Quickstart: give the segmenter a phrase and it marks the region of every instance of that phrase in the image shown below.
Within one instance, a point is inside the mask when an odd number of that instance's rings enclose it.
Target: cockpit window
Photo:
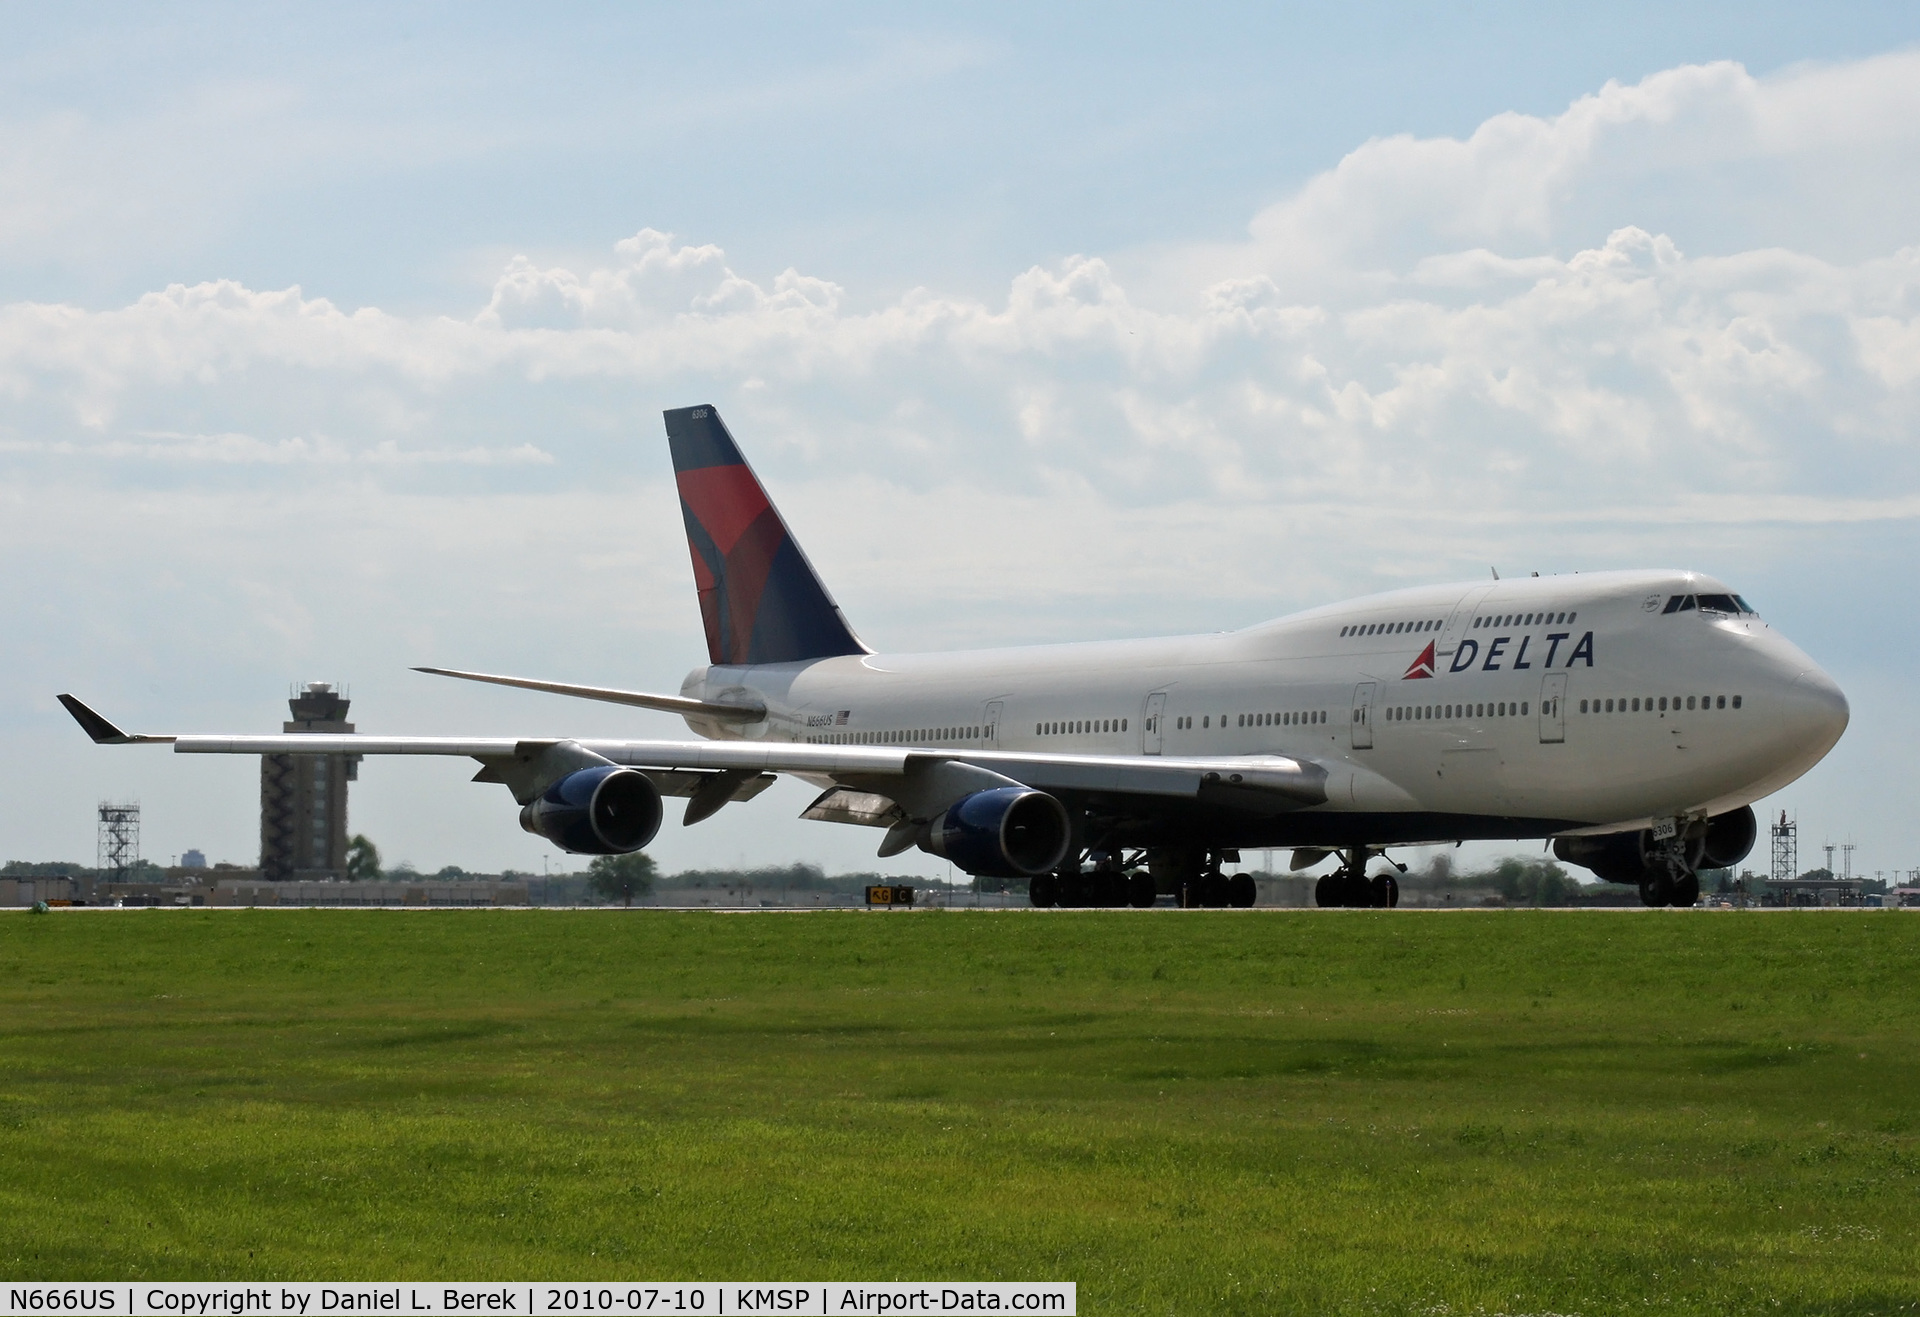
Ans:
[[[1701,611],[1733,615],[1756,615],[1754,610],[1741,596],[1729,594],[1702,594],[1697,596],[1691,595],[1677,595],[1669,597],[1662,614],[1670,614],[1697,609]]]

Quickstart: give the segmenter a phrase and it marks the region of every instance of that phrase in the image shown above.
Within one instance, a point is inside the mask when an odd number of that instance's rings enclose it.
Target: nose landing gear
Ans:
[[[1700,890],[1697,868],[1702,850],[1700,839],[1691,834],[1705,829],[1683,829],[1671,838],[1659,842],[1644,855],[1645,873],[1638,886],[1642,903],[1649,907],[1691,908],[1699,900]]]

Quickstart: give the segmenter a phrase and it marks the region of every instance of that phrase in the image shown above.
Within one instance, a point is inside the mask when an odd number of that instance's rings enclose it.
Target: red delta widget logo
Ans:
[[[1481,671],[1524,670],[1553,667],[1562,654],[1565,643],[1572,638],[1572,632],[1554,632],[1541,637],[1520,635],[1518,649],[1509,654],[1508,647],[1515,638],[1511,636],[1498,636],[1487,642],[1483,659],[1480,640],[1472,638],[1461,639],[1447,670],[1452,673],[1466,672],[1478,662]],[[1437,673],[1436,642],[1430,640],[1403,675],[1402,680],[1433,678]],[[1594,632],[1586,631],[1571,649],[1565,650],[1564,669],[1582,662],[1591,669],[1594,661]],[[1537,639],[1546,647],[1544,655],[1532,647]],[[1530,650],[1535,661],[1528,660]]]

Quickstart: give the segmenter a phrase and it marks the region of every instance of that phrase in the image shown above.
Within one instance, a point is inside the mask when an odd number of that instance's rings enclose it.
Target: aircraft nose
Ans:
[[[1850,721],[1850,708],[1844,693],[1826,673],[1817,668],[1809,668],[1799,673],[1788,692],[1789,715],[1796,733],[1821,754],[1837,742]]]

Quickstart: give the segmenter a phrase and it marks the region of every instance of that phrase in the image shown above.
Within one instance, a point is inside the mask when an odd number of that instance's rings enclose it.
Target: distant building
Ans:
[[[0,878],[0,906],[31,906],[40,901],[64,904],[79,901],[84,903],[93,888],[93,879],[85,877],[58,875],[37,875],[19,876],[9,875]]]
[[[181,854],[179,867],[189,869],[196,869],[205,868],[207,863],[203,852],[197,849],[188,849]]]
[[[1791,881],[1763,880],[1756,884],[1760,903],[1767,906],[1867,906],[1879,900],[1879,884],[1864,878],[1836,877],[1824,868],[1810,871]]]
[[[261,756],[261,873],[269,880],[342,877],[346,867],[348,783],[357,778],[358,756],[343,754],[282,754]],[[355,728],[346,719],[350,701],[328,682],[311,682],[289,700],[292,719],[282,726],[286,733],[351,734]]]

